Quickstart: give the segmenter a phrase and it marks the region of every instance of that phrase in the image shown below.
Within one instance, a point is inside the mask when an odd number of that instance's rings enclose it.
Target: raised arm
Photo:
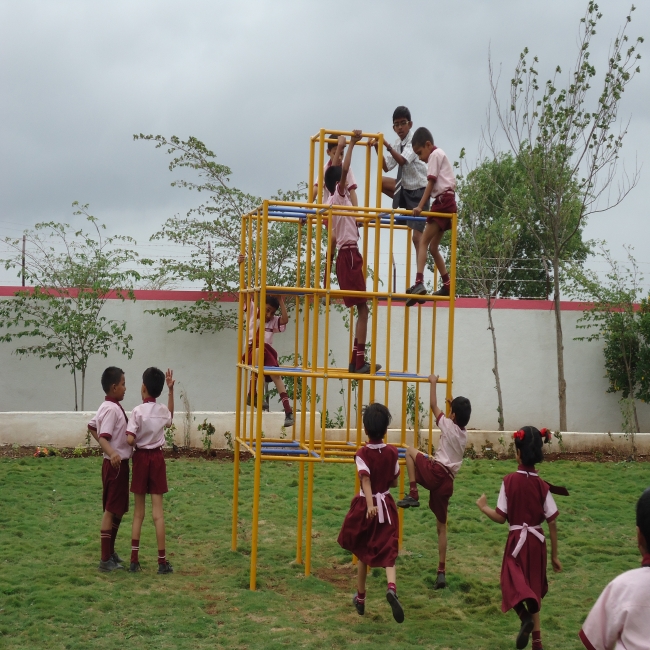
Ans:
[[[279,325],[286,325],[289,321],[289,319],[286,307],[284,296],[281,295],[279,298],[281,316],[280,314]]]
[[[369,141],[369,145],[374,148],[377,153],[378,153],[378,141],[374,138]],[[387,163],[385,156],[382,156],[382,168],[384,172],[388,172],[389,171]],[[388,150],[389,149],[389,145],[385,145],[386,149]],[[394,155],[392,156],[397,160]]]
[[[173,390],[174,388],[175,380],[173,380],[173,371],[169,368],[166,373],[166,383],[168,387],[168,409],[171,413],[171,417],[173,418],[174,412],[174,394]]]
[[[442,412],[438,406],[437,399],[437,384],[439,377],[436,375],[429,375],[430,389],[430,404],[433,411],[436,423]]]
[[[342,166],[342,170],[340,183],[340,187],[345,187],[348,173],[350,168],[354,145],[362,139],[361,130],[354,130],[350,140],[350,145],[347,150]]]
[[[487,503],[487,498],[485,494],[481,494],[483,495],[478,499],[476,503],[478,507],[488,518],[497,523],[502,524],[506,522],[506,517],[498,513],[494,509],[489,507]]]

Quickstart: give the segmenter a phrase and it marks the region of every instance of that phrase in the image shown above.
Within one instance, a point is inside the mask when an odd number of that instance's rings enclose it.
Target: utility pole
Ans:
[[[24,288],[25,284],[25,270],[26,248],[26,235],[23,235],[22,242],[22,269],[21,273],[22,279],[22,285]]]

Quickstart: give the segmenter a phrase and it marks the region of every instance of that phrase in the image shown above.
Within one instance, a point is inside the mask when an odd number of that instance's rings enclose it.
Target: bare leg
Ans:
[[[158,549],[165,549],[165,528],[163,510],[163,494],[151,494],[152,510],[153,519],[155,527],[158,546]]]
[[[366,341],[369,312],[367,302],[357,306],[357,313],[358,315],[355,330],[355,337],[360,345],[365,345]]]
[[[396,568],[397,567],[394,566],[390,567],[386,567],[386,571],[387,583],[391,583],[396,584]]]
[[[135,500],[135,504],[132,528],[132,539],[140,540],[141,530],[145,514],[145,494],[134,494]]]
[[[443,231],[439,229],[439,234],[433,237],[430,243],[429,248],[434,260],[435,264],[438,269],[440,275],[443,276],[447,274],[445,262],[443,257],[439,250],[439,245],[444,233]]]
[[[101,525],[101,531],[111,530],[113,523],[113,513],[108,511],[104,511],[102,518]]]
[[[417,273],[423,274],[424,271],[430,246],[433,245],[438,255],[434,254],[434,258],[437,266],[440,260],[444,270],[444,261],[438,250],[438,246],[442,238],[443,232],[436,223],[427,223],[420,239],[417,251]],[[440,266],[438,268],[440,272]]]
[[[445,522],[444,524],[436,520],[437,525],[438,541],[439,559],[440,565],[444,566],[446,561],[447,543],[447,525]]]
[[[541,627],[540,612],[539,612],[532,614],[533,622],[534,624],[533,631],[540,632],[541,632]]]
[[[367,565],[360,560],[358,560],[357,565],[357,591],[362,594],[366,592],[366,587]]]
[[[283,381],[281,376],[277,375],[272,375],[272,380],[275,386],[278,391],[278,393],[282,393],[286,392],[286,388]]]
[[[382,193],[393,199],[395,188],[396,182],[394,178],[382,176]]]
[[[415,459],[419,451],[413,447],[409,447],[406,452],[405,458],[409,480],[410,484],[416,481],[415,465]]]

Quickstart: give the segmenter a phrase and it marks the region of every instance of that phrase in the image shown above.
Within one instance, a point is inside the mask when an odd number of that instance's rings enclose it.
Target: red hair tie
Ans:
[[[521,429],[514,433],[513,434],[513,439],[523,441],[524,437],[525,437],[525,433],[523,429]]]
[[[539,431],[544,441],[544,443],[546,443],[550,444],[552,441],[552,433],[547,428],[543,428]]]

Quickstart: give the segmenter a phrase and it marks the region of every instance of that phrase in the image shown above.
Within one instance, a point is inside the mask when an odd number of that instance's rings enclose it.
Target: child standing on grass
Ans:
[[[135,509],[132,527],[132,549],[130,567],[131,572],[141,571],[139,560],[139,543],[145,512],[145,495],[151,493],[152,511],[158,547],[158,574],[173,573],[173,568],[166,558],[165,543],[165,528],[163,510],[163,494],[168,492],[165,461],[162,449],[164,442],[164,428],[172,425],[174,412],[173,373],[169,368],[165,375],[159,368],[149,367],[143,374],[143,383],[141,389],[143,404],[136,406],[133,410],[126,434],[128,444],[136,447],[133,459],[133,476],[130,490],[135,496]],[[169,390],[167,406],[155,402],[162,392],[165,382]]]
[[[400,472],[397,449],[382,442],[391,420],[390,412],[383,404],[373,403],[366,407],[363,414],[363,423],[368,442],[355,453],[355,461],[361,484],[361,493],[354,497],[338,538],[341,547],[355,554],[358,558],[357,571],[357,591],[352,601],[359,615],[364,615],[365,608],[367,567],[385,567],[388,582],[386,596],[391,607],[394,619],[401,624],[404,619],[404,612],[396,593],[396,574],[395,563],[398,553],[398,511],[388,488],[396,486]]]
[[[336,254],[336,273],[339,287],[343,290],[366,292],[366,282],[363,271],[364,262],[358,248],[359,234],[356,219],[351,216],[333,214],[331,228],[331,258],[332,264]],[[347,308],[357,306],[357,319],[355,327],[355,336],[351,359],[349,365],[349,372],[369,375],[371,367],[365,358],[365,352],[369,312],[367,297],[344,296],[343,301]],[[352,206],[347,184],[354,145],[361,140],[361,130],[354,130],[342,166],[331,166],[325,174],[325,184],[331,194],[327,202],[333,206]],[[339,136],[337,152],[346,146],[346,136]],[[375,371],[380,369],[382,365],[376,364]]]
[[[129,459],[132,454],[132,449],[127,441],[126,430],[128,419],[120,403],[124,397],[126,389],[124,372],[118,367],[109,367],[102,373],[101,384],[106,396],[95,416],[88,424],[88,430],[103,450],[102,476],[103,494],[103,514],[100,533],[101,545],[101,558],[98,569],[105,572],[123,569],[122,560],[115,550],[115,541],[123,515],[129,510]]]
[[[504,613],[513,608],[522,622],[516,641],[516,649],[522,649],[527,646],[531,632],[533,636],[533,650],[542,650],[540,619],[541,602],[548,590],[546,570],[547,560],[547,548],[541,525],[545,519],[548,523],[551,541],[551,558],[554,571],[559,572],[563,569],[558,557],[557,529],[556,520],[559,513],[548,484],[539,477],[534,465],[543,461],[542,443],[551,441],[551,434],[545,429],[541,432],[533,426],[526,426],[515,433],[514,438],[518,467],[517,471],[506,476],[503,480],[496,509],[489,508],[485,493],[477,501],[478,508],[491,520],[501,524],[508,522],[510,531],[504,553],[501,573],[502,607]]]
[[[419,507],[418,483],[429,491],[429,506],[436,518],[439,559],[434,589],[446,588],[447,517],[449,500],[453,494],[455,476],[462,465],[464,452],[467,442],[467,433],[466,429],[471,413],[471,403],[466,397],[457,397],[451,401],[449,419],[438,406],[436,392],[438,379],[438,375],[431,375],[429,379],[430,385],[430,405],[441,433],[438,449],[432,459],[412,446],[407,449],[405,457],[410,485],[409,494],[396,504],[401,508]]]

